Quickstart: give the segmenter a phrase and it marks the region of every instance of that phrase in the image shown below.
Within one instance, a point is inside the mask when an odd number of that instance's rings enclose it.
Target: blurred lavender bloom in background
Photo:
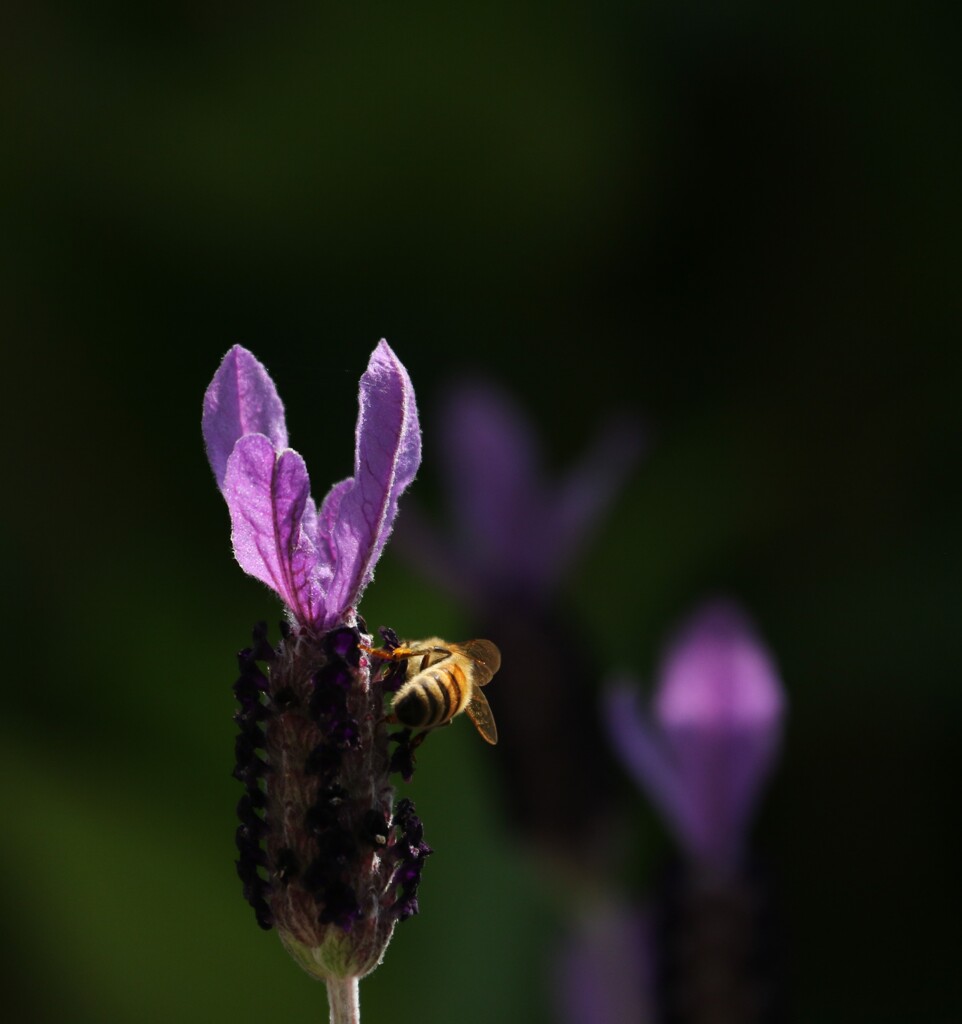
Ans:
[[[453,387],[441,412],[441,456],[447,492],[451,495],[452,537],[445,538],[414,515],[404,529],[410,544],[423,554],[426,571],[432,571],[439,586],[486,610],[504,597],[534,605],[552,603],[558,587],[590,535],[609,508],[641,454],[642,438],[638,424],[626,418],[613,418],[597,436],[576,464],[557,482],[548,480],[535,429],[508,395],[490,383],[472,382]]]
[[[734,605],[718,602],[700,609],[678,633],[663,663],[649,716],[638,705],[635,688],[624,682],[612,691],[607,702],[607,717],[612,740],[627,770],[660,810],[684,852],[696,866],[716,876],[730,875],[741,867],[749,822],[780,748],[785,696],[772,660],[755,635],[746,617]]]
[[[651,993],[653,986],[650,923],[646,916],[624,901],[605,901],[591,908],[577,921],[557,961],[554,991],[558,1018],[564,1024],[647,1024],[653,1020]]]
[[[447,537],[409,506],[398,536],[399,546],[437,587],[450,593],[472,613],[475,635],[493,637],[503,653],[498,692],[498,716],[502,727],[498,761],[505,781],[504,798],[518,833],[566,876],[595,877],[608,858],[607,825],[618,780],[589,685],[597,673],[597,659],[582,640],[580,628],[561,609],[558,592],[563,579],[636,465],[642,449],[641,431],[635,422],[616,418],[602,429],[575,465],[557,481],[549,480],[534,428],[507,395],[493,385],[475,382],[450,388],[439,418],[445,491],[450,497],[451,533]]]
[[[748,832],[758,801],[779,752],[786,701],[774,664],[743,613],[730,603],[717,602],[704,606],[680,630],[665,656],[649,715],[639,708],[635,689],[624,682],[610,693],[606,707],[609,732],[626,768],[660,811],[684,855],[666,871],[652,895],[650,944],[647,955],[654,1019],[663,1024],[752,1024],[782,1020],[783,998],[768,882],[756,859],[748,855]]]

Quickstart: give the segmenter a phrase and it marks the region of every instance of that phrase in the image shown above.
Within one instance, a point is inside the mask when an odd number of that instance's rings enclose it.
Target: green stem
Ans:
[[[330,1024],[360,1024],[359,993],[358,981],[356,977],[343,979],[331,978],[326,981],[330,1014]]]

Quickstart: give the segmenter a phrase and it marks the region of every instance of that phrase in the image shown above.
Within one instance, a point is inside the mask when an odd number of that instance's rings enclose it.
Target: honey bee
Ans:
[[[371,650],[373,655],[396,661],[407,660],[405,681],[395,695],[392,704],[392,713],[401,724],[427,731],[448,723],[461,712],[466,712],[482,737],[490,744],[497,743],[497,730],[489,704],[481,689],[489,682],[500,667],[501,655],[496,645],[489,640],[477,639],[458,644],[448,643],[438,637],[399,646],[392,651]]]

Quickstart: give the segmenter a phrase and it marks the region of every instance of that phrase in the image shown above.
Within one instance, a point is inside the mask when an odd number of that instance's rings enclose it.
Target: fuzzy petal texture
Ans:
[[[399,497],[415,477],[421,458],[421,439],[414,393],[407,371],[383,339],[375,349],[360,383],[360,407],[356,433],[355,473],[351,485],[339,484],[325,501],[320,517],[321,529],[333,519],[332,543],[336,556],[334,575],[326,599],[326,614],[330,621],[339,621],[347,610],[356,605],[361,593],[373,576],[374,568],[393,526]]]
[[[250,434],[238,440],[228,461],[224,482],[224,492],[231,515],[234,554],[243,569],[275,590],[300,622],[314,622],[321,615],[321,598],[316,576],[317,554],[313,534],[316,530],[317,513],[310,499],[310,484],[303,458],[291,448],[276,454],[272,440],[261,434]]]
[[[224,493],[227,464],[236,443],[244,435],[256,433],[265,435],[278,452],[288,446],[288,440],[283,407],[275,386],[263,365],[245,348],[235,344],[226,354],[206,391],[203,404],[202,428],[209,461],[219,488]]]
[[[649,719],[632,706],[624,690],[616,691],[609,700],[608,718],[613,740],[627,767],[662,811],[686,851],[695,860],[721,873],[735,868],[742,854],[751,818],[780,748],[785,698],[775,667],[742,612],[728,603],[716,603],[703,608],[683,627],[667,652]]]

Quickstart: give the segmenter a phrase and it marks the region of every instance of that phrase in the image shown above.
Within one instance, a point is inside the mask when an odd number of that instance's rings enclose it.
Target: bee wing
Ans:
[[[465,708],[466,713],[484,739],[489,743],[493,745],[497,743],[498,734],[492,711],[488,702],[482,691],[476,688]]]
[[[474,639],[457,646],[476,664],[473,679],[476,686],[485,686],[499,669],[501,662],[501,656],[498,647],[490,641],[485,639]]]

